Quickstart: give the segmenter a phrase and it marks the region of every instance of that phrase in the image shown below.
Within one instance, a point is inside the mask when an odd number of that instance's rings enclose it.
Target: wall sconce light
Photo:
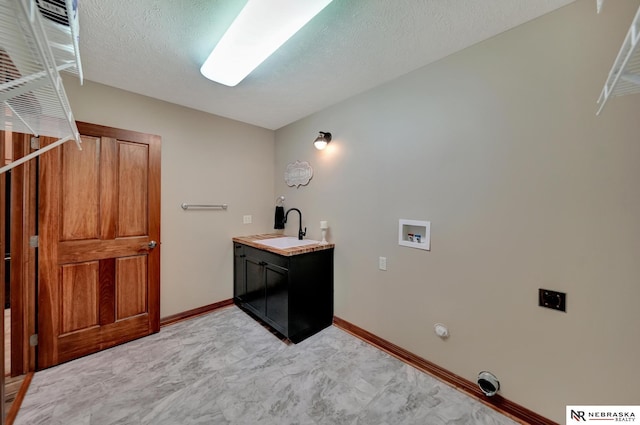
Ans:
[[[328,144],[332,139],[332,136],[330,132],[319,132],[319,136],[315,139],[314,144],[315,148],[319,150],[324,150]]]

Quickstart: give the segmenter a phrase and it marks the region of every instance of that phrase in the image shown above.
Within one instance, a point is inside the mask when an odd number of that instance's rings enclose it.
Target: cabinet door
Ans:
[[[266,317],[280,327],[279,331],[285,335],[288,335],[288,269],[273,264],[267,263],[265,266],[266,296]]]
[[[234,293],[233,295],[235,300],[243,301],[247,291],[246,288],[245,261],[245,252],[242,244],[234,244]]]
[[[246,282],[246,293],[244,299],[248,306],[252,307],[256,313],[263,315],[265,314],[265,287],[263,267],[263,263],[259,258],[255,258],[248,253],[244,260],[244,271]]]

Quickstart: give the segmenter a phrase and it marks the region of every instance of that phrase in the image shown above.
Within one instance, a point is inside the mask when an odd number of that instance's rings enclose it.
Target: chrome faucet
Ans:
[[[287,221],[288,214],[292,211],[294,211],[298,212],[299,216],[299,227],[298,238],[299,240],[303,240],[303,238],[306,234],[306,227],[305,227],[303,232],[302,227],[302,214],[300,210],[296,208],[290,208],[286,213],[284,218],[283,223],[286,223]]]

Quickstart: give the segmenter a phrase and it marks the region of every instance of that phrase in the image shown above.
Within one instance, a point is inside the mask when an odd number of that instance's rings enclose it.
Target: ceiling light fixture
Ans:
[[[319,136],[315,139],[314,144],[315,148],[319,150],[324,150],[332,139],[332,137],[331,133],[327,132],[319,132]]]
[[[229,86],[235,86],[331,2],[332,0],[249,0],[245,6],[201,67],[200,71],[207,79]]]

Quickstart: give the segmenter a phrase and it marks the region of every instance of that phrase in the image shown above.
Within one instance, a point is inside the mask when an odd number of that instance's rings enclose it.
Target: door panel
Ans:
[[[116,260],[116,289],[117,311],[116,319],[120,320],[147,312],[147,299],[146,286],[147,266],[146,255],[126,258],[120,258]]]
[[[83,151],[80,151],[74,143],[68,143],[61,146],[63,152],[62,156],[61,179],[62,192],[61,197],[61,220],[62,228],[61,241],[95,239],[100,237],[99,226],[99,204],[100,158],[98,154],[100,147],[99,139],[93,138],[83,138]]]
[[[246,254],[245,256],[243,245],[238,244],[234,244],[234,298],[238,300],[244,301],[247,290],[246,287],[245,262]]]
[[[127,189],[119,192],[118,201],[118,217],[117,236],[122,237],[147,235],[147,189],[148,147],[144,145],[128,143],[118,143],[119,156],[118,181],[120,187]]]
[[[83,139],[82,153],[71,142],[42,155],[40,171],[41,195],[40,203],[39,334],[38,367],[43,368],[159,331],[159,271],[160,247],[150,248],[149,243],[160,240],[160,137],[88,124],[77,123]]]
[[[115,322],[115,309],[116,303],[114,293],[115,295],[115,258],[109,258],[98,261],[100,269],[99,274],[99,295],[100,299],[99,304],[99,323],[101,326]]]
[[[265,308],[265,291],[262,261],[249,255],[248,254],[245,260],[246,292],[245,301],[259,313],[264,314]]]
[[[281,327],[280,331],[286,335],[288,331],[288,301],[289,297],[288,278],[288,270],[284,268],[270,264],[266,264],[265,269],[266,293],[266,301],[265,316],[270,319]]]
[[[62,266],[61,287],[61,299],[62,307],[60,311],[61,334],[64,334],[98,325],[99,287],[98,277],[99,265],[98,261],[97,262],[84,263],[67,265]]]

